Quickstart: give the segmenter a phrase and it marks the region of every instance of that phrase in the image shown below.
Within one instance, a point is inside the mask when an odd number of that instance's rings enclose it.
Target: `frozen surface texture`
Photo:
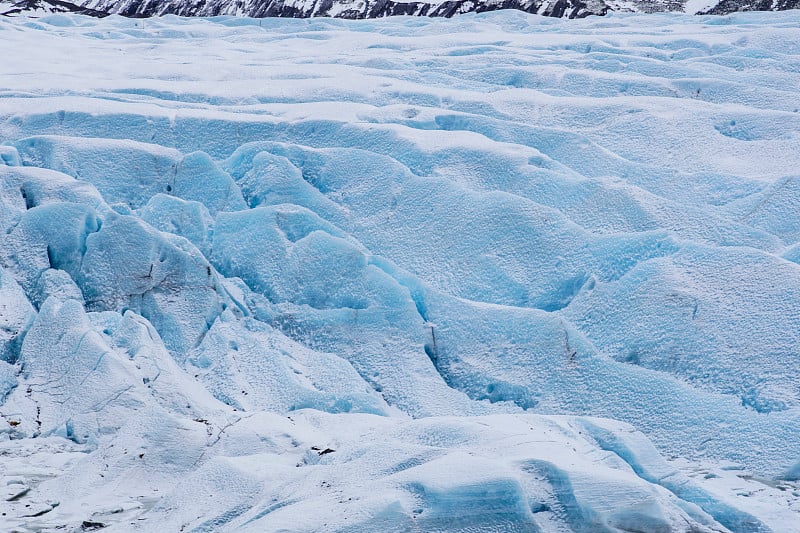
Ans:
[[[399,18],[381,21],[210,19],[97,19],[68,15],[0,20],[0,86],[0,453],[1,524],[23,531],[78,530],[107,526],[109,531],[545,531],[800,531],[800,14],[655,15],[560,21],[512,11],[445,19]]]

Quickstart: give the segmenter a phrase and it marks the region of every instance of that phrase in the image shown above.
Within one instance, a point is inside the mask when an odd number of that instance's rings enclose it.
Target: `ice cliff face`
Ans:
[[[478,13],[503,9],[513,9],[545,16],[565,18],[580,18],[592,15],[604,15],[610,12],[641,12],[648,13],[670,11],[711,14],[724,14],[740,11],[770,11],[794,9],[800,7],[798,0],[764,0],[757,2],[746,0],[435,0],[251,0],[76,0],[70,2],[59,0],[7,0],[0,3],[0,14],[47,13],[70,12],[102,17],[114,14],[139,18],[172,14],[182,16],[210,16],[229,15],[253,17],[286,17],[290,18],[329,17],[352,19],[377,18],[402,15],[440,17],[451,17],[458,14],[474,12]]]
[[[798,77],[800,19],[796,13],[694,17],[658,14],[565,22],[505,12],[443,20],[408,18],[382,21],[92,18],[68,15],[0,20],[0,42],[13,52],[0,65],[0,471],[2,523],[23,531],[106,527],[119,531],[797,531],[800,466],[800,211]]]

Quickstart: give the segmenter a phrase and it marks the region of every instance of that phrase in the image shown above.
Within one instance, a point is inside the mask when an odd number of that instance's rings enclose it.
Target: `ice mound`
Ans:
[[[238,531],[799,531],[800,397],[800,271],[798,70],[798,16],[792,12],[709,18],[662,16],[559,22],[510,12],[445,21],[401,18],[383,21],[273,21],[263,26],[232,19],[91,19],[65,15],[0,22],[0,37],[16,52],[0,65],[0,428],[0,476],[2,521],[19,530],[67,529]]]

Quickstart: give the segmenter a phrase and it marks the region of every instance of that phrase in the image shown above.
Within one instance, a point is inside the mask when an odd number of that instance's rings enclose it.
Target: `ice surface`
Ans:
[[[21,288],[12,276],[0,267],[0,360],[12,363],[16,361],[25,333],[32,323],[36,316],[34,308],[30,304]]]
[[[625,16],[565,22],[508,12],[441,20],[402,18],[381,21],[205,19],[93,19],[65,15],[0,21],[0,42],[13,52],[0,63],[0,353],[0,487],[10,487],[0,506],[10,527],[27,531],[100,523],[120,531],[800,531],[800,505],[800,336],[800,114],[800,17],[797,13],[732,15],[727,17]]]

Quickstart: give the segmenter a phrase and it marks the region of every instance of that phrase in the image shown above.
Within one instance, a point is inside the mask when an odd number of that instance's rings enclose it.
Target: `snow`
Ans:
[[[106,527],[110,530],[280,531],[798,531],[800,452],[800,221],[797,216],[800,178],[800,15],[795,12],[692,17],[676,14],[561,21],[515,12],[497,12],[445,20],[400,17],[378,21],[84,17],[72,15],[0,19],[0,42],[13,52],[0,63],[0,479],[3,521],[20,531]]]
[[[714,7],[718,3],[714,0],[687,0],[684,5],[683,10],[686,13],[691,14],[695,14],[704,12],[709,9]]]

